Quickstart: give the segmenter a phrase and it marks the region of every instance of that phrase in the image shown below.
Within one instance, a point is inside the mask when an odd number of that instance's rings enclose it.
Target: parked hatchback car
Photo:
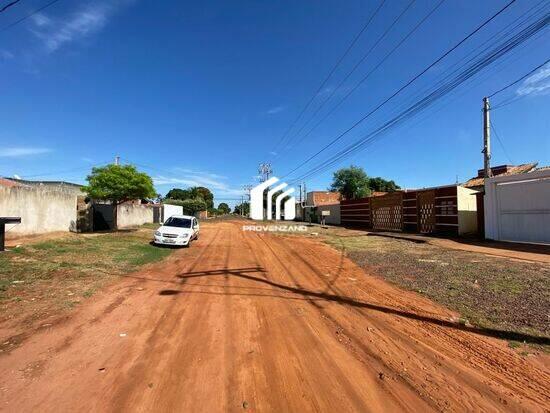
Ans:
[[[156,230],[154,234],[154,244],[188,246],[192,240],[195,240],[199,238],[199,224],[197,218],[192,216],[180,215],[173,215],[166,220],[163,225]]]

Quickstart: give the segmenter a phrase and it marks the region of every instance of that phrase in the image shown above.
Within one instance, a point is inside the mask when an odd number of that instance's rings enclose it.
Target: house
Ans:
[[[484,213],[485,237],[489,239],[507,241],[550,244],[550,167],[532,169],[528,173],[514,174],[500,174],[485,180]]]
[[[84,201],[84,194],[80,191],[81,185],[60,181],[32,181],[5,177],[0,179],[0,210],[4,216],[21,216],[21,224],[9,228],[9,236],[35,234],[56,231],[76,231],[78,219],[77,204]]]
[[[331,225],[340,225],[340,206],[341,194],[337,192],[323,191],[312,191],[307,193],[306,198],[305,212],[304,213],[306,221],[313,222],[322,222],[324,217],[324,223]],[[302,215],[297,214],[297,217]]]
[[[484,211],[485,213],[484,203],[485,185],[484,170],[481,169],[477,171],[477,176],[470,179],[464,183],[464,187],[478,191],[476,202],[478,228],[478,232],[481,237],[484,237],[485,225]],[[491,172],[492,176],[514,176],[532,172],[537,170],[537,162],[532,163],[528,163],[517,165],[502,165],[491,167]]]
[[[341,200],[341,221],[344,226],[358,226],[376,230],[414,232],[426,234],[437,234],[460,235],[477,232],[476,191],[460,185],[451,185],[411,190],[402,190],[375,196],[371,196],[355,200]]]
[[[35,181],[10,178],[0,178],[0,212],[6,216],[21,216],[21,224],[10,227],[9,236],[15,236],[37,234],[58,231],[86,232],[91,231],[113,229],[114,223],[115,206],[108,201],[98,202],[89,200],[81,190],[82,185],[63,181]],[[142,204],[142,200],[136,200],[123,203],[116,206],[117,227],[121,228],[137,226],[158,220],[158,208],[148,204]]]

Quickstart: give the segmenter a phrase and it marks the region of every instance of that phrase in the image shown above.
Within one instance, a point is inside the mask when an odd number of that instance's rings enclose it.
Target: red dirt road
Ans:
[[[506,342],[491,337],[489,331],[466,331],[449,321],[454,314],[413,293],[405,292],[367,274],[331,248],[309,239],[243,232],[237,221],[205,225],[200,240],[187,249],[177,251],[169,260],[127,277],[82,305],[69,320],[37,332],[11,353],[0,356],[0,410],[12,412],[47,412],[94,411],[116,412],[323,411],[328,412],[367,411],[546,411],[550,410],[549,366],[536,365],[507,347]]]

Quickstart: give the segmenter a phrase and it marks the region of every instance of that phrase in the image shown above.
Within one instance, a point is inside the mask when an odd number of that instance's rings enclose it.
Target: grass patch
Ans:
[[[549,264],[515,261],[469,252],[448,249],[425,243],[415,243],[405,240],[367,235],[363,233],[340,229],[323,232],[324,241],[336,248],[345,251],[348,257],[369,272],[374,272],[391,282],[401,287],[418,292],[460,313],[461,319],[477,326],[540,336],[550,336],[550,324],[547,319],[550,312],[550,268]]]
[[[152,237],[152,231],[148,228],[141,228],[137,230],[97,234],[69,234],[62,238],[22,246],[0,255],[0,321],[19,317],[19,313],[32,312],[34,318],[39,318],[46,313],[50,314],[60,310],[71,308],[81,300],[91,297],[100,287],[116,276],[135,271],[141,266],[162,260],[175,250],[155,247],[149,243]]]

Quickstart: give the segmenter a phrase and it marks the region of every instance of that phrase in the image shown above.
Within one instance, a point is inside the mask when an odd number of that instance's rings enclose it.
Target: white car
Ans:
[[[157,244],[167,245],[188,246],[191,241],[199,238],[199,224],[197,219],[193,216],[179,215],[173,215],[165,221],[163,225],[154,232],[154,243]]]

